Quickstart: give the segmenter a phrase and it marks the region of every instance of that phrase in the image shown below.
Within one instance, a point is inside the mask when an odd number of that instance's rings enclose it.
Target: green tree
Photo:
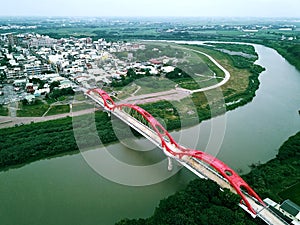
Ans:
[[[59,87],[60,83],[59,81],[55,81],[51,83],[50,86],[50,91],[52,91],[55,87]]]

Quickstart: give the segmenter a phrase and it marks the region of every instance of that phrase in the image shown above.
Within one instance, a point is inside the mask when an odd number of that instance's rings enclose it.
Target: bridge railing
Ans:
[[[178,144],[163,126],[149,113],[145,110],[138,106],[130,104],[123,104],[117,105],[106,92],[100,89],[92,89],[87,92],[88,95],[95,94],[102,99],[103,107],[107,110],[113,113],[115,109],[130,108],[138,113],[150,124],[150,128],[157,134],[160,139],[161,143],[161,147],[167,151],[171,155],[180,159],[187,156],[197,159],[207,164],[220,174],[216,176],[221,176],[233,187],[236,192],[242,199],[243,204],[247,206],[248,210],[254,214],[256,214],[256,212],[248,201],[244,192],[248,193],[251,196],[264,207],[265,204],[250,186],[233,170],[224,163],[216,158],[204,152],[196,150],[186,148]],[[175,152],[173,148],[169,147],[169,143],[177,149]]]

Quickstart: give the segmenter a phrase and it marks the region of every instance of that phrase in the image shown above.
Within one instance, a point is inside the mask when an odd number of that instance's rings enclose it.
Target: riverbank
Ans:
[[[1,141],[0,142],[0,168],[26,163],[63,153],[78,150],[75,138],[73,132],[73,126],[71,118],[65,118],[60,120],[24,125],[19,127],[3,129],[0,130]],[[254,64],[254,60],[249,61],[246,67],[238,69],[234,64],[234,58],[228,55],[212,49],[203,48],[198,46],[188,46],[196,51],[206,51],[206,54],[213,55],[216,60],[221,61],[220,64],[224,66],[232,74],[231,78],[222,88],[226,106],[226,110],[232,110],[251,101],[255,95],[255,91],[260,87],[258,77],[263,68]],[[215,99],[214,102],[208,102],[206,95],[207,93],[200,92],[192,94],[192,100],[196,108],[196,112],[191,113],[189,108],[185,108],[184,98],[181,103],[162,101],[143,105],[141,106],[155,116],[163,119],[166,126],[169,131],[194,125],[211,118],[210,106],[214,104],[219,104],[220,99]],[[96,120],[96,124],[102,143],[106,144],[118,140],[114,133],[110,119],[104,112],[98,112],[95,114]],[[224,106],[215,111],[213,116],[225,113]],[[251,68],[259,68],[254,70]]]
[[[0,169],[4,169],[8,167],[31,162],[45,158],[50,157],[64,153],[78,151],[78,147],[74,135],[72,119],[71,117],[67,117],[54,120],[34,123],[11,128],[0,129],[0,134],[1,138],[0,143]],[[113,131],[110,119],[106,113],[102,112],[95,112],[95,123],[98,129],[100,138],[101,138],[103,143],[110,143],[117,140],[117,139]],[[84,125],[82,129],[88,129],[88,125]],[[89,143],[90,147],[94,143]],[[80,121],[80,117],[79,115],[78,121]]]
[[[216,224],[220,225],[237,224],[253,225],[257,224],[264,225],[259,219],[255,220],[245,213],[242,210],[238,205],[239,201],[239,197],[233,194],[227,190],[221,191],[217,184],[209,180],[204,180],[196,179],[198,180],[191,181],[184,190],[177,192],[173,195],[160,201],[159,205],[155,210],[153,215],[146,219],[124,219],[116,223],[116,225],[152,225],[157,224],[172,225],[195,224]]]
[[[300,206],[300,138],[300,131],[298,133],[292,136],[280,147],[276,158],[271,160],[264,164],[257,164],[251,166],[251,172],[243,177],[248,183],[251,186],[264,198],[268,197],[278,202],[282,202],[283,200],[290,199]]]
[[[274,49],[282,56],[292,65],[295,66],[298,71],[300,71],[300,43],[291,43],[284,41],[264,40],[248,40],[248,41],[256,44],[260,44]]]
[[[166,198],[185,187],[190,180],[196,178],[193,174],[184,169],[173,177],[161,183],[144,187],[130,187],[111,182],[93,171],[84,160],[81,154],[64,153],[64,156],[58,155],[50,159],[41,160],[20,167],[2,171],[0,179],[3,184],[1,188],[2,209],[3,215],[2,222],[9,224],[71,224],[86,218],[85,224],[93,224],[98,223],[111,225],[123,218],[147,218],[151,216],[160,199]],[[255,97],[251,103],[226,113],[226,133],[222,143],[221,150],[216,156],[236,171],[245,173],[250,170],[248,166],[259,161],[265,162],[275,157],[276,151],[285,140],[299,129],[300,123],[298,112],[300,101],[298,93],[300,81],[299,73],[291,65],[272,49],[261,46],[255,46],[259,56],[259,64],[264,66],[266,70],[259,78],[261,83]],[[117,142],[85,153],[101,156],[101,151],[106,151],[120,161],[134,165],[151,165],[157,162],[155,155],[162,155],[158,149],[147,153],[140,153],[133,149],[138,149],[136,145],[127,148],[127,143]],[[198,125],[171,133],[182,145],[208,151],[207,143],[211,138],[211,123],[217,119],[205,121]],[[140,174],[137,179],[146,178],[148,173],[139,170]],[[144,140],[138,140],[139,147],[144,146],[149,142]],[[121,177],[127,175],[126,171],[120,173]],[[166,173],[168,169],[164,168],[159,172]],[[117,169],[113,166],[107,168],[113,171]],[[23,194],[26,188],[26,195]]]
[[[238,206],[239,197],[227,191],[221,192],[218,187],[214,182],[205,180],[195,180],[190,182],[188,186],[183,190],[161,201],[159,205],[155,210],[153,216],[146,219],[124,219],[115,225],[133,225],[156,224],[188,224],[192,223],[199,224],[210,224],[209,220],[219,224],[231,224],[239,222],[245,224],[264,224],[262,221],[248,217]],[[252,171],[243,177],[258,193],[263,198],[271,198],[278,202],[288,199],[300,204],[300,152],[300,131],[297,134],[291,137],[281,146],[275,159],[271,160],[264,164],[252,166]],[[202,214],[190,213],[190,212],[196,210]]]

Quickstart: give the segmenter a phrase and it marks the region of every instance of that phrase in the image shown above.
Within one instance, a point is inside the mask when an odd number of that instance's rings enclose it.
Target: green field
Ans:
[[[72,104],[72,112],[75,112],[88,109],[96,107],[93,105],[95,104],[91,104],[83,102],[81,103]]]
[[[17,116],[20,117],[40,117],[48,110],[50,106],[47,104],[46,104],[40,100],[36,100],[33,104],[29,104],[25,105],[21,103],[18,111],[17,112]]]
[[[70,106],[68,105],[55,105],[51,106],[49,111],[47,112],[46,116],[61,114],[68,113],[70,112]]]

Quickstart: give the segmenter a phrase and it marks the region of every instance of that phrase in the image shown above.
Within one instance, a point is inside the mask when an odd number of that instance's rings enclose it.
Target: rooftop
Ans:
[[[299,206],[290,200],[288,200],[290,199],[286,200],[281,204],[280,208],[284,210],[289,213],[295,217],[300,213],[300,206]]]

